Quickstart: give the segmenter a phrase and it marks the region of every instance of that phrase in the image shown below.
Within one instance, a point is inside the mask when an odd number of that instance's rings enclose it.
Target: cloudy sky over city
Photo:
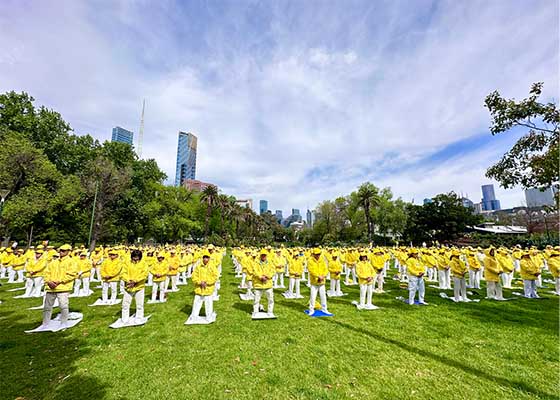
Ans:
[[[39,1],[7,0],[0,1],[0,91],[25,91],[36,97],[37,102],[60,112],[77,134],[90,134],[101,140],[110,140],[112,127],[117,125],[138,132],[143,98],[147,99],[143,158],[155,158],[171,184],[174,180],[178,130],[192,132],[198,136],[197,179],[217,184],[223,192],[242,198],[268,199],[270,209],[312,209],[320,201],[349,193],[364,181],[391,187],[395,195],[420,204],[423,198],[452,190],[466,194],[475,202],[481,199],[480,184],[493,183],[484,176],[486,168],[500,158],[520,136],[520,131],[494,137],[489,132],[489,112],[482,106],[486,95],[497,88],[505,97],[524,98],[533,82],[545,82],[544,99],[558,101],[558,31],[559,9],[557,0],[427,1],[247,1]],[[523,190],[504,190],[495,186],[503,207],[519,206],[524,201]]]

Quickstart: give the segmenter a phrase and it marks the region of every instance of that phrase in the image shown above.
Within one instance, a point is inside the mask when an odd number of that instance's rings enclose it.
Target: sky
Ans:
[[[348,194],[365,181],[391,188],[395,196],[421,204],[422,199],[453,190],[480,202],[482,184],[495,183],[485,177],[485,169],[499,160],[524,131],[491,136],[489,111],[484,107],[484,97],[496,89],[505,97],[519,99],[526,97],[532,82],[544,81],[544,100],[559,102],[559,6],[557,0],[413,1],[342,0],[276,1],[228,0],[213,1],[71,0],[44,1],[2,0],[0,4],[0,91],[27,91],[41,104],[60,112],[77,134],[90,134],[102,141],[111,139],[111,128],[118,125],[138,133],[143,98],[146,102],[143,158],[154,158],[166,173],[170,184],[174,181],[178,131],[193,132],[198,138],[197,179],[217,184],[223,193],[252,199],[256,210],[260,199],[267,199],[271,210],[313,209],[319,202]],[[505,208],[524,204],[523,190],[505,190],[495,184],[497,197]]]

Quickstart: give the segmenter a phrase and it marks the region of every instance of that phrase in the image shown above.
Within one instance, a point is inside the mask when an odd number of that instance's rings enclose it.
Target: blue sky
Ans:
[[[507,97],[524,98],[533,82],[545,81],[545,99],[558,101],[558,2],[553,0],[520,1],[508,0],[476,1],[243,1],[33,1],[7,0],[0,2],[0,90],[28,91],[41,103],[60,111],[79,135],[87,133],[107,141],[115,124],[138,132],[142,98],[147,99],[143,157],[154,158],[173,182],[178,130],[191,131],[199,137],[197,178],[218,184],[224,192],[241,198],[268,199],[271,210],[305,209],[325,200],[349,193],[364,181],[391,188],[396,196],[415,201],[451,190],[467,193],[473,201],[480,201],[480,185],[490,183],[483,172],[511,146],[522,132],[492,137],[489,132],[489,114],[483,106],[484,96],[496,89]],[[495,189],[504,207],[518,206],[524,201],[523,191]]]

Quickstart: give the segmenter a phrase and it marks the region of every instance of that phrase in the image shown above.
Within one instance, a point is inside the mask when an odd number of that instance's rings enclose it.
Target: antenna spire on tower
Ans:
[[[142,154],[143,135],[144,131],[144,122],[145,104],[145,100],[144,98],[143,102],[141,118],[139,133],[138,140],[138,151],[137,149],[138,158],[141,158]]]

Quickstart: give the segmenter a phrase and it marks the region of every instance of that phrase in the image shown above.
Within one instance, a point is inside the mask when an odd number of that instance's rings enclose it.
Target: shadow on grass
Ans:
[[[533,394],[541,398],[552,399],[558,399],[558,397],[540,390],[523,382],[514,381],[498,376],[493,375],[481,370],[448,357],[444,356],[416,347],[395,339],[386,337],[369,331],[359,327],[355,327],[346,323],[332,319],[326,320],[347,329],[363,335],[368,336],[373,339],[387,344],[395,346],[401,349],[420,356],[425,357],[446,365],[450,367],[459,369],[464,372],[486,380],[491,384],[497,383],[503,386],[507,386],[525,392]]]
[[[0,399],[23,398],[27,400],[43,398],[68,400],[81,398],[96,399],[103,399],[106,395],[106,385],[94,377],[85,375],[77,370],[77,365],[82,357],[86,357],[90,352],[84,341],[71,336],[72,330],[55,333],[48,332],[32,334],[25,334],[24,330],[32,329],[41,323],[41,311],[36,311],[36,321],[32,325],[21,322],[21,315],[4,311],[0,313],[0,322],[2,334],[0,344],[0,359],[4,360],[0,365],[0,373],[3,383],[0,387]]]
[[[253,308],[253,304],[252,300],[251,302],[247,301],[249,302],[237,302],[233,304],[233,308],[244,312],[245,313],[252,314]]]

